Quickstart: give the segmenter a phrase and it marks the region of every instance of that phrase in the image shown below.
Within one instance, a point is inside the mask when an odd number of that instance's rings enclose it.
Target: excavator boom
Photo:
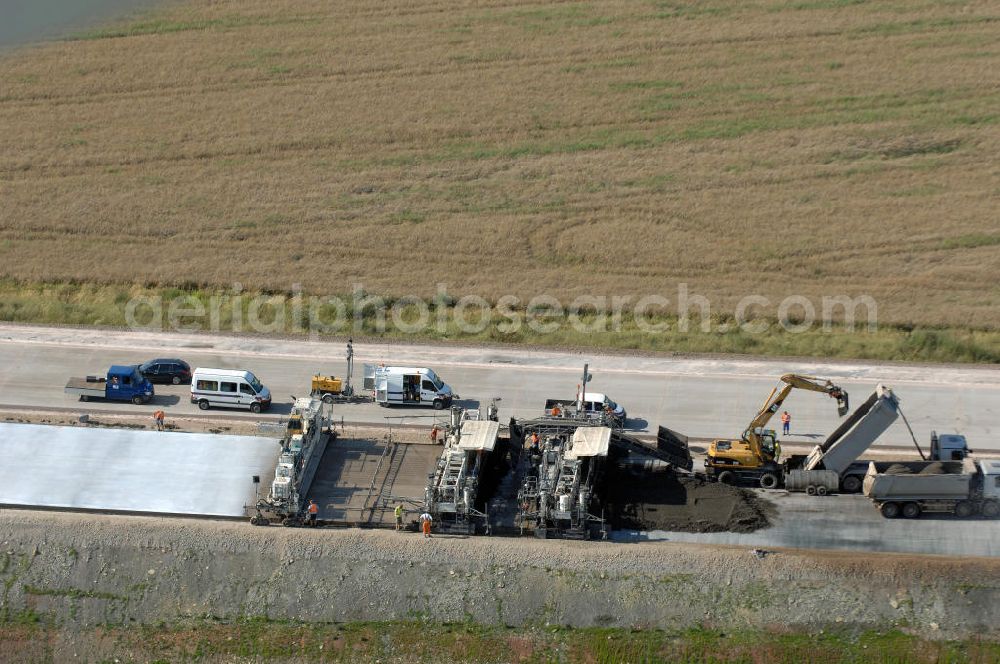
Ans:
[[[838,413],[842,417],[849,411],[849,398],[847,392],[829,380],[795,374],[786,374],[780,377],[783,385],[773,388],[765,401],[744,432],[740,440],[717,440],[710,444],[706,467],[721,477],[733,476],[733,472],[752,471],[760,474],[762,487],[773,488],[764,484],[777,484],[779,472],[775,467],[779,452],[774,431],[766,429],[766,425],[782,405],[793,389],[799,389],[823,393],[836,400]]]

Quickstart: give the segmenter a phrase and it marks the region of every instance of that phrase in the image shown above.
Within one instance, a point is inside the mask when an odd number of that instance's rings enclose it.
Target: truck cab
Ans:
[[[139,371],[137,365],[113,365],[107,372],[106,376],[88,376],[84,378],[71,378],[64,389],[67,394],[78,396],[80,400],[85,401],[92,399],[103,399],[115,401],[130,401],[136,404],[148,403],[154,396],[154,387]]]
[[[931,431],[930,456],[931,460],[950,461],[961,461],[972,451],[968,449],[967,441],[964,435],[956,434],[939,434],[935,431]]]
[[[584,395],[583,408],[584,412],[589,415],[599,416],[603,413],[620,426],[624,425],[627,415],[625,409],[602,393],[594,393],[588,392]]]
[[[582,405],[582,411],[575,416],[587,419],[600,420],[610,425],[617,426],[624,426],[627,416],[625,408],[613,401],[604,394],[586,391]],[[579,398],[579,394],[571,399],[547,399],[545,403],[545,414],[551,416],[574,416]]]

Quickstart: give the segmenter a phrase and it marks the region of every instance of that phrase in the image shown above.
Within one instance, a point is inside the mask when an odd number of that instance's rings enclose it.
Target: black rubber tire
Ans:
[[[921,507],[915,502],[906,502],[901,509],[901,515],[905,518],[910,519],[914,519],[919,517],[921,513]]]
[[[885,518],[893,519],[899,517],[900,513],[900,507],[898,503],[892,502],[886,502],[881,504],[879,508],[881,515]]]
[[[87,402],[89,401],[89,396],[87,395],[81,395],[80,397],[80,401]]]
[[[993,519],[1000,517],[1000,502],[993,500],[986,500],[982,506],[982,516]]]
[[[862,479],[856,475],[849,475],[843,479],[841,488],[844,493],[858,493],[862,490],[863,483]]]
[[[132,398],[132,403],[136,405],[141,405],[143,402],[143,397],[138,395],[137,395]]]
[[[178,385],[182,382],[179,376],[173,376],[170,382],[174,385]]]
[[[779,482],[778,477],[775,473],[769,472],[765,472],[760,476],[759,481],[761,488],[768,489],[774,489],[778,487]]]
[[[329,405],[334,403],[334,396],[331,394],[324,394],[322,398],[323,402]]]
[[[440,400],[434,400],[433,405],[433,409],[436,410],[443,410],[445,406],[444,407],[444,402]]]
[[[255,414],[259,414],[261,411],[261,407],[260,403],[255,402],[250,405],[249,409],[251,413]]]
[[[967,518],[972,516],[975,510],[972,502],[965,500],[967,501],[959,501],[954,508],[954,515],[959,518]]]
[[[816,487],[816,495],[819,496],[826,496],[828,493],[827,487],[821,485]]]
[[[199,408],[202,410],[208,410],[210,406],[209,402],[206,400],[200,400],[198,403]]]
[[[816,487],[812,485],[808,485],[805,490],[805,493],[810,496],[812,496],[816,495]]]
[[[735,474],[730,471],[723,471],[717,474],[717,481],[724,484],[731,485],[735,484],[736,478]]]

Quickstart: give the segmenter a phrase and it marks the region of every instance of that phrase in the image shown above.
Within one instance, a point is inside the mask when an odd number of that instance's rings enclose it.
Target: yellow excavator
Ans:
[[[717,439],[710,444],[705,465],[707,474],[724,483],[753,482],[768,490],[780,486],[783,472],[778,462],[780,451],[775,430],[764,428],[794,388],[824,393],[837,400],[838,416],[843,416],[849,411],[849,398],[847,392],[830,381],[809,376],[787,374],[780,377],[784,385],[773,388],[763,405],[744,432],[741,439]]]

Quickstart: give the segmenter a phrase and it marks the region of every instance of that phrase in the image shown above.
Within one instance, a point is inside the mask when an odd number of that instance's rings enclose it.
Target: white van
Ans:
[[[206,368],[196,368],[191,379],[191,403],[197,403],[200,409],[205,410],[213,406],[233,408],[245,408],[254,413],[258,413],[269,408],[271,404],[271,393],[250,371]]]
[[[371,390],[375,402],[382,406],[399,405],[430,406],[438,410],[450,407],[455,396],[451,388],[440,379],[433,370],[426,368],[387,366],[378,366],[365,364],[365,389]]]

